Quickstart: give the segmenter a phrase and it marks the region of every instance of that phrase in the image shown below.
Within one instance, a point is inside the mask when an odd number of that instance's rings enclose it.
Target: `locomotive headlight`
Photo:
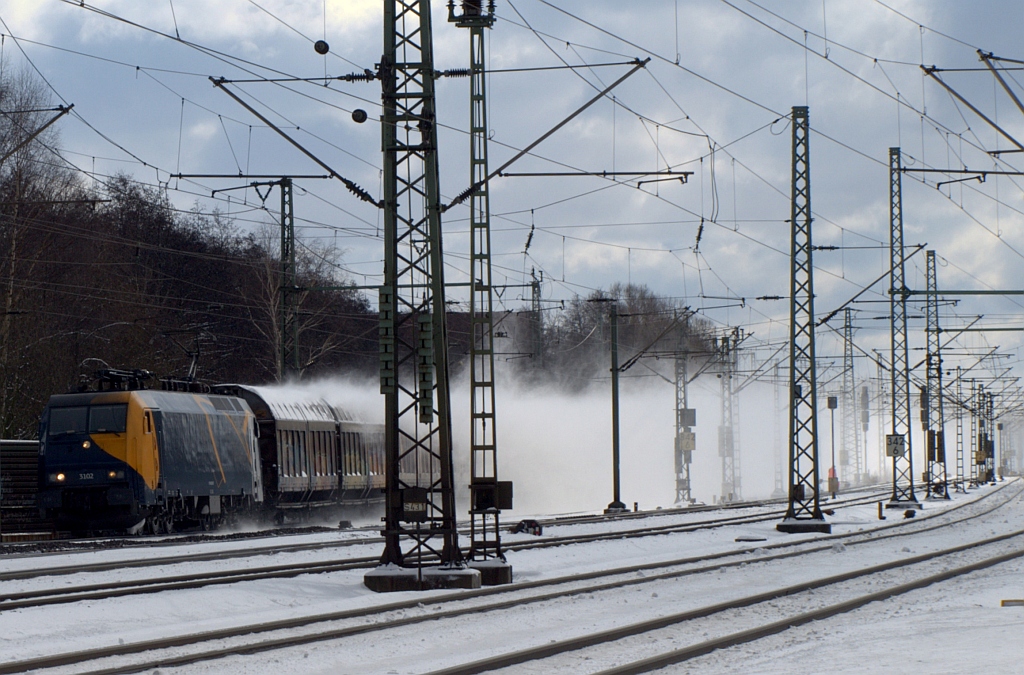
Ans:
[[[82,442],[82,446],[85,450],[91,447],[91,442],[88,440],[86,440]]]
[[[119,479],[124,477],[124,471],[118,471],[112,470],[108,472],[108,477],[112,479]]]
[[[62,482],[64,481],[66,477],[64,473],[58,473],[54,476],[57,482]]]

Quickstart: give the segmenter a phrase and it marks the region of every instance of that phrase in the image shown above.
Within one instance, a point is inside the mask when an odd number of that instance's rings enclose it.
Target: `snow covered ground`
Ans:
[[[877,539],[861,545],[834,545],[819,553],[768,562],[770,544],[820,536],[778,534],[772,521],[706,530],[512,552],[509,556],[517,583],[589,571],[731,551],[748,551],[747,565],[530,604],[510,609],[416,624],[389,631],[385,639],[375,634],[161,670],[165,673],[422,673],[528,646],[594,632],[873,565],[1024,528],[1024,496],[979,519],[906,538]],[[1024,624],[1024,607],[1000,607],[1001,599],[1024,598],[1024,560],[985,570],[736,648],[724,649],[666,670],[683,673],[785,673],[824,670],[843,673],[924,670],[935,673],[972,671],[1021,672],[1024,644],[1016,642]],[[5,662],[88,648],[416,599],[424,604],[401,613],[409,615],[437,613],[429,598],[452,591],[376,595],[362,585],[362,570],[355,570],[0,612],[0,660]],[[571,656],[543,665],[522,664],[506,672],[595,672],[612,665],[747,627],[765,610],[738,610],[690,626],[630,640],[599,657]],[[379,552],[379,543],[354,547],[261,556],[239,560],[91,573],[39,580],[2,582],[3,594],[55,584],[73,585],[210,570],[367,555]],[[0,559],[0,571],[209,550],[215,546],[238,548],[239,542],[166,547],[153,551],[124,550]],[[902,513],[887,513],[888,521],[879,521],[875,504],[839,509],[831,518],[834,533],[865,531],[901,520]],[[922,517],[992,494],[1007,495],[1020,489],[1009,481],[957,495],[949,502],[926,502]],[[865,591],[865,582],[822,589],[785,611],[802,611]],[[639,527],[639,520],[609,524],[548,527],[545,536]],[[651,517],[656,525],[710,519],[707,513]],[[330,541],[373,534],[332,533],[294,539]],[[1024,545],[1023,538],[1002,545],[1001,551]],[[765,542],[737,543],[737,537],[765,538]],[[907,572],[893,571],[890,578],[898,582]],[[506,542],[533,537],[507,536]],[[935,572],[949,564],[937,561]]]

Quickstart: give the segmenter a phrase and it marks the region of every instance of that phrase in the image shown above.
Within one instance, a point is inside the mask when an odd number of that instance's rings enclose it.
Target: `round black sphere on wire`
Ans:
[[[361,109],[357,109],[352,112],[352,119],[357,123],[361,124],[366,121],[368,117],[366,111]]]
[[[327,42],[323,40],[317,40],[314,44],[314,49],[318,54],[322,55],[326,55],[329,51],[329,46]]]

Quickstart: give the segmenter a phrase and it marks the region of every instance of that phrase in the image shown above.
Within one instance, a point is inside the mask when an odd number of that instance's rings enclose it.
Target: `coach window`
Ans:
[[[291,452],[288,434],[289,432],[285,430],[279,430],[279,454],[281,458],[281,476],[290,476],[290,454]]]
[[[319,477],[319,476],[323,475],[322,458],[322,448],[320,432],[315,430],[311,435],[314,446],[314,453],[313,451],[315,470],[315,476]]]
[[[316,476],[320,476],[324,475],[323,456],[322,433],[316,430],[313,434],[313,438],[315,446],[315,452]]]
[[[352,449],[350,439],[350,434],[346,432],[342,436],[343,455],[345,460],[345,471],[347,475],[357,475],[358,471],[358,459]]]
[[[329,432],[324,432],[325,446],[327,450],[328,466],[328,475],[336,475],[335,458],[334,450]]]

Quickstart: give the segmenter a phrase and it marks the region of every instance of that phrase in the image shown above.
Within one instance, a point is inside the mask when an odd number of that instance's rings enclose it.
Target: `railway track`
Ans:
[[[224,560],[310,551],[345,548],[384,543],[380,536],[341,541],[301,543],[266,547],[255,550],[235,549],[202,553],[190,553],[172,556],[148,557],[135,560],[115,560],[92,563],[77,563],[69,565],[0,572],[0,581],[22,580],[46,576],[55,576],[133,568],[165,566],[174,564]],[[607,538],[624,537],[628,538],[697,530],[738,524],[763,522],[778,519],[785,511],[781,510],[751,515],[732,516],[692,522],[621,530],[610,533],[581,534],[556,537],[545,537],[536,541],[510,543],[504,547],[509,550],[521,550],[588,542]],[[834,502],[834,506],[849,506],[873,502],[879,497],[878,493]],[[376,560],[375,556],[365,560]]]
[[[429,675],[468,675],[508,668],[530,662],[536,672],[585,672],[579,668],[583,660],[598,661],[601,657],[588,655],[583,651],[594,647],[598,652],[621,648],[616,642],[644,636],[643,645],[633,645],[632,651],[650,653],[653,633],[730,613],[725,623],[733,623],[736,610],[757,610],[780,618],[764,620],[760,616],[753,626],[739,631],[728,632],[710,639],[599,670],[595,675],[632,675],[656,670],[681,663],[716,650],[746,644],[814,621],[818,621],[858,609],[870,603],[885,600],[986,568],[1024,558],[1024,529],[1011,533],[934,552],[823,578],[692,610],[508,653],[470,663],[431,671]],[[863,586],[886,586],[880,590],[865,592],[859,589],[840,602],[825,604],[809,611],[799,611],[799,607],[814,603],[813,591],[858,581]],[[895,583],[885,577],[886,573],[921,566],[925,571],[909,582]],[[980,555],[970,555],[993,547],[1010,548]],[[960,557],[967,560],[954,562],[957,566],[949,568],[950,560]],[[702,622],[701,631],[707,628],[707,622]],[[571,653],[572,659],[559,658]],[[1014,546],[1005,545],[1014,540]]]
[[[1001,498],[995,505],[971,502],[979,511],[933,524],[910,520],[888,526],[890,532],[871,531],[829,536],[810,541],[776,544],[762,549],[795,549],[771,554],[763,552],[753,561],[748,550],[641,565],[465,592],[433,595],[428,598],[332,613],[102,648],[0,664],[0,674],[96,662],[94,673],[121,673],[175,666],[237,654],[283,649],[407,626],[420,622],[455,618],[485,611],[494,611],[617,589],[704,574],[831,550],[841,537],[847,546],[880,541],[910,534],[919,534],[986,515],[1024,494],[1024,485],[1017,483],[1006,495],[1004,489],[989,494]],[[856,579],[866,575],[916,565],[966,551],[1024,538],[1024,529],[972,543],[846,573],[705,608],[707,616]],[[474,672],[526,662],[540,657],[551,658],[578,648],[580,638],[494,657],[485,664],[479,661],[449,672]],[[667,618],[616,629],[624,632],[618,639],[626,639],[630,629],[640,636]],[[122,660],[133,653],[149,657],[143,662],[104,664],[100,659]],[[692,612],[671,616],[666,626],[697,618]],[[183,652],[182,648],[226,641],[229,645]],[[171,650],[157,657],[148,654],[157,650]],[[1024,556],[1024,547],[1008,558]]]
[[[302,575],[372,568],[378,564],[379,555],[334,560],[294,563],[244,569],[185,574],[171,577],[164,575],[154,578],[5,593],[0,594],[0,611],[89,600],[99,600],[138,594],[188,589],[266,579],[291,578]],[[549,538],[534,542],[519,542],[506,545],[508,551],[526,550],[607,540],[690,532],[739,524],[755,523],[778,519],[780,512],[753,516],[736,516],[695,523],[668,525],[597,534],[575,535]],[[121,569],[127,567],[162,565],[221,559],[214,554],[205,554],[201,556],[160,558],[121,564],[109,562],[0,574],[0,581],[25,580],[48,576]],[[338,546],[308,544],[287,550],[313,550]],[[850,500],[846,506],[873,501],[872,497]]]
[[[246,533],[192,533],[179,535],[127,536],[107,538],[83,538],[50,540],[43,542],[16,542],[0,545],[0,557],[11,556],[44,558],[51,556],[116,549],[139,549],[175,547],[185,545],[219,544],[231,541],[253,542],[284,537],[338,532],[336,528],[311,526],[307,527],[277,528],[272,530]],[[655,517],[757,508],[785,503],[784,499],[761,500],[668,508],[612,514],[577,514],[535,518],[544,528],[575,524],[598,523]],[[857,493],[869,491],[882,495],[879,489],[886,489],[881,485],[866,485],[848,490],[842,499],[857,498]],[[347,533],[376,532],[380,526],[361,526],[343,530]],[[288,549],[288,545],[266,546],[267,553],[277,553]],[[377,543],[384,541],[377,536],[365,540]],[[307,545],[297,544],[295,550],[300,550]],[[468,529],[462,526],[460,533],[468,533]]]

